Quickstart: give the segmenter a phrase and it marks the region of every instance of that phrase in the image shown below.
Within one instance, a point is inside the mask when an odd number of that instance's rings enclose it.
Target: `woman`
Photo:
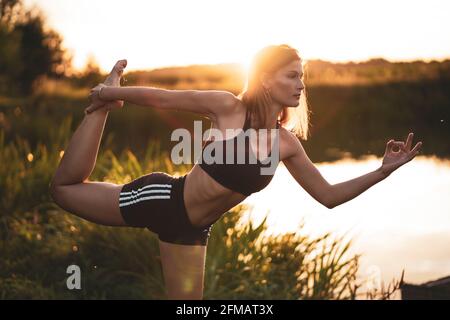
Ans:
[[[101,182],[92,182],[87,180],[93,170],[103,130],[109,111],[121,108],[124,100],[138,105],[154,107],[166,110],[176,109],[198,113],[209,118],[213,127],[223,133],[228,129],[277,129],[277,144],[269,143],[275,153],[299,184],[316,200],[330,209],[352,199],[389,175],[395,170],[415,157],[421,146],[421,141],[411,150],[413,134],[409,134],[405,142],[390,140],[387,144],[382,165],[376,170],[360,177],[331,186],[322,176],[307,156],[297,136],[306,139],[308,134],[308,112],[304,91],[302,60],[296,50],[287,45],[265,47],[254,58],[245,90],[237,97],[227,91],[169,90],[146,87],[119,87],[120,78],[126,65],[125,59],[117,63],[104,83],[91,90],[91,105],[87,108],[85,117],[70,141],[51,184],[51,194],[56,203],[64,209],[92,222],[112,226],[146,227],[158,234],[164,278],[169,299],[201,299],[203,294],[204,267],[207,241],[212,224],[224,213],[244,200],[247,196],[264,188],[272,178],[273,174],[263,175],[260,170],[266,165],[258,157],[256,163],[196,163],[189,173],[181,177],[173,177],[163,172],[154,172],[123,185]],[[238,151],[247,155],[261,154],[250,144]],[[208,141],[205,147],[210,143],[229,152],[221,141]],[[238,139],[241,134],[230,137],[227,141]],[[400,147],[398,152],[393,151],[393,147]]]

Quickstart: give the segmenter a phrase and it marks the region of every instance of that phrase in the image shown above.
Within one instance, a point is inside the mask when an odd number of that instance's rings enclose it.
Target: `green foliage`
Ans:
[[[240,228],[234,227],[242,214],[228,213],[220,222],[214,226],[214,232],[208,248],[205,297],[211,299],[355,299],[358,286],[356,275],[359,256],[348,257],[347,253],[350,243],[341,238],[333,240],[331,235],[327,234],[317,239],[313,239],[300,235],[301,227],[297,233],[292,233],[276,236],[269,236],[263,235],[267,228],[266,219],[256,228],[251,222]]]
[[[22,6],[22,1],[16,0],[12,1],[0,1],[0,13],[2,14],[0,18],[0,49],[0,92],[30,93],[36,80],[43,76],[59,76],[63,75],[68,67],[70,60],[61,46],[62,40],[61,36],[52,30],[47,30],[44,26],[44,20],[42,14],[38,11],[28,11]]]
[[[62,124],[49,130],[54,140],[45,144],[38,143],[35,149],[31,148],[25,139],[17,137],[15,141],[5,142],[4,132],[0,130],[0,157],[4,160],[0,164],[0,189],[2,193],[0,212],[0,297],[8,299],[166,299],[166,294],[162,275],[157,237],[145,229],[104,227],[87,222],[65,212],[52,202],[48,190],[50,180],[60,158],[60,151],[70,135],[71,119],[67,118]],[[273,299],[354,299],[357,286],[355,278],[358,257],[345,257],[349,244],[339,239],[332,241],[329,234],[319,239],[290,234],[275,238],[263,236],[266,227],[265,222],[258,227],[248,224],[240,228],[235,226],[242,214],[242,207],[227,213],[214,226],[208,248],[205,289],[205,299],[235,299],[250,298]],[[151,171],[163,171],[172,174],[186,173],[187,167],[172,167],[167,154],[160,151],[158,144],[149,144],[144,157],[140,161],[129,150],[125,150],[117,156],[107,148],[99,154],[97,166],[90,179],[123,183]],[[66,268],[73,263],[81,267],[82,273],[82,290],[69,291],[66,287]]]

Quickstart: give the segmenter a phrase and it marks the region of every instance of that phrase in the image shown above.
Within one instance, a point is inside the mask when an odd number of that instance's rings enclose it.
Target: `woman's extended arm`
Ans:
[[[414,158],[419,151],[422,144],[420,141],[411,151],[411,146],[413,134],[409,133],[406,143],[391,140],[387,143],[386,150],[382,165],[374,171],[353,179],[347,181],[332,185],[327,182],[309,159],[304,150],[300,142],[295,138],[295,151],[293,155],[283,161],[289,171],[292,175],[307,192],[314,198],[328,208],[333,208],[354,198],[372,186],[384,179],[401,166]],[[392,151],[394,146],[398,146],[400,150],[396,152]]]
[[[209,90],[171,90],[149,87],[111,87],[100,85],[91,90],[90,100],[100,100],[104,101],[123,100],[137,105],[168,109],[172,109],[188,111],[198,113],[213,118],[219,113],[229,111],[229,109],[236,105],[237,99],[233,94],[227,91]],[[88,113],[100,108],[99,103],[96,103],[87,109]]]
[[[387,177],[382,171],[380,167],[378,169],[366,174],[350,180],[332,185],[330,193],[330,198],[328,206],[330,209],[335,207],[341,204],[351,200],[359,195],[377,183],[383,180]]]

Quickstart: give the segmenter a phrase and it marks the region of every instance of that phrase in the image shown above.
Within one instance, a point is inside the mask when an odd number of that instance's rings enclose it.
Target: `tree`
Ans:
[[[11,77],[15,78],[20,67],[18,57],[20,53],[20,38],[18,33],[13,31],[14,25],[13,21],[17,20],[18,13],[20,5],[18,0],[0,0],[0,75],[0,91],[5,91],[8,85],[8,81]]]
[[[9,25],[14,18],[18,16],[20,11],[22,7],[20,0],[0,0],[0,22]]]
[[[103,74],[102,76],[98,63],[93,55],[89,55],[85,66],[84,69],[81,74],[78,81],[78,85],[82,87],[92,87],[102,82],[103,78]]]
[[[62,46],[62,37],[54,31],[45,28],[43,15],[37,10],[25,10],[22,4],[21,0],[0,0],[0,41],[2,44],[0,48],[0,90],[5,92],[5,89],[15,89],[23,93],[29,94],[32,90],[34,82],[40,77],[45,76],[56,77],[64,75],[70,65],[70,60]]]

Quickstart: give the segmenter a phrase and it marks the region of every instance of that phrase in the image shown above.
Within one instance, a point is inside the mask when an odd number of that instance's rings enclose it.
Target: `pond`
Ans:
[[[243,203],[252,206],[243,217],[259,224],[267,213],[268,233],[276,234],[298,231],[302,234],[318,236],[330,231],[335,236],[345,235],[345,239],[353,239],[350,253],[361,253],[360,270],[360,277],[373,276],[374,271],[385,284],[389,283],[393,278],[398,279],[405,268],[405,282],[417,284],[450,275],[450,160],[426,156],[417,156],[413,160],[400,168],[384,180],[373,186],[357,197],[332,209],[328,209],[315,200],[297,183],[281,163],[272,181],[267,188],[248,197]],[[369,156],[360,161],[348,158],[333,162],[319,163],[315,164],[321,173],[330,184],[346,181],[375,170],[381,163],[382,159],[374,156]],[[305,225],[300,228],[302,221]]]

